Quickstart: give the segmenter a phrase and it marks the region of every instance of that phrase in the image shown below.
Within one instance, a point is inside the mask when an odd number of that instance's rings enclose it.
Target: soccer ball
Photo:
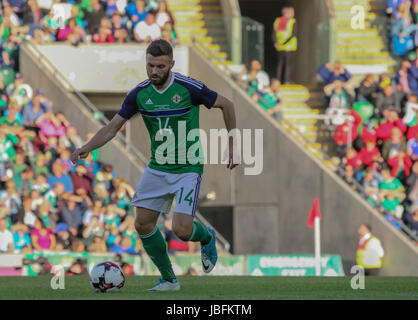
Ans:
[[[94,266],[90,274],[90,283],[93,289],[97,292],[103,292],[101,293],[110,292],[119,292],[124,285],[125,281],[125,276],[122,270],[119,265],[113,262],[109,261],[105,261]]]

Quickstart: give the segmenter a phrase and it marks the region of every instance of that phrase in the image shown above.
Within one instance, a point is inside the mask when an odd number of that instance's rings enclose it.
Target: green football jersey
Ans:
[[[201,82],[172,71],[170,83],[164,90],[159,90],[148,80],[143,81],[133,89],[127,93],[121,108],[118,114],[128,120],[135,114],[139,112],[142,116],[151,139],[151,158],[148,166],[153,169],[171,173],[177,173],[196,172],[202,174],[204,158],[199,132],[199,105],[204,104],[208,109],[213,106],[217,97],[217,93],[209,89]]]

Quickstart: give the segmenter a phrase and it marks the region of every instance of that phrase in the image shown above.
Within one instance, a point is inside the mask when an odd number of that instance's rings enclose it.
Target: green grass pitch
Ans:
[[[158,277],[153,276],[131,276],[127,278],[124,289],[117,293],[96,293],[90,286],[88,276],[65,276],[65,290],[53,290],[50,286],[51,276],[38,276],[36,277],[0,277],[0,299],[76,299],[80,300],[91,299],[125,299],[146,300],[150,299],[167,300],[194,300],[198,299],[215,300],[237,300],[246,299],[250,300],[317,299],[352,299],[356,300],[371,299],[413,299],[418,300],[418,277],[365,277],[365,290],[353,290],[350,285],[351,277],[262,277],[240,276],[184,276],[179,278],[182,287],[180,291],[167,293],[161,292],[144,292],[144,290],[153,286]]]

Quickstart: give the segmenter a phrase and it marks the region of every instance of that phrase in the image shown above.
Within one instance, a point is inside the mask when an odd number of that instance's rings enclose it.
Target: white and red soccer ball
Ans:
[[[119,265],[113,262],[109,261],[105,261],[94,266],[90,274],[90,283],[95,291],[104,293],[107,292],[117,292],[121,290],[125,283],[125,276],[122,270]]]

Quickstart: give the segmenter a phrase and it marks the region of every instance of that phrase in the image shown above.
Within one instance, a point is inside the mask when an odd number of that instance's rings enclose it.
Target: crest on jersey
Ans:
[[[181,101],[181,98],[179,94],[176,94],[172,97],[172,101],[177,104]]]

